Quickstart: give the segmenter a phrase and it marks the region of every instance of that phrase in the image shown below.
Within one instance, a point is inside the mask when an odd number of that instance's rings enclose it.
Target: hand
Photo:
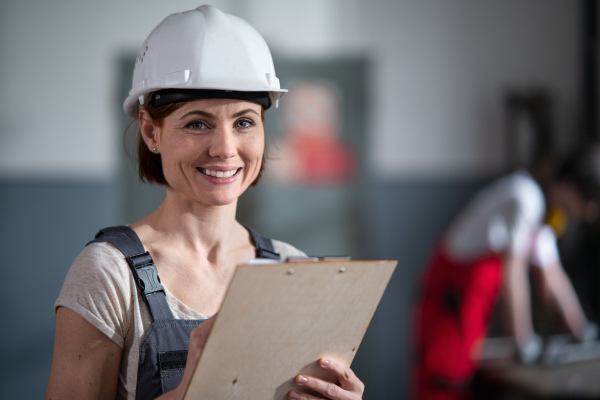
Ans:
[[[536,334],[532,334],[529,338],[522,343],[517,343],[517,357],[518,361],[524,365],[529,365],[535,363],[539,361],[542,355],[543,351],[543,342],[541,337]]]
[[[320,359],[319,362],[320,367],[327,371],[332,372],[339,383],[337,384],[322,380],[311,376],[299,375],[296,378],[296,383],[301,386],[321,394],[327,399],[340,400],[361,400],[364,390],[364,384],[353,372],[350,367],[330,359]],[[318,399],[322,397],[317,397],[294,390],[288,393],[289,399],[308,400]]]
[[[577,336],[577,340],[584,343],[591,342],[598,340],[599,334],[599,328],[597,324],[588,321],[585,326],[581,333]]]

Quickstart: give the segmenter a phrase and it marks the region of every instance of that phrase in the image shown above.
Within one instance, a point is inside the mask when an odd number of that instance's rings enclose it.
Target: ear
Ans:
[[[159,138],[158,134],[160,130],[159,126],[155,125],[150,115],[147,110],[143,109],[139,111],[138,119],[142,138],[151,152],[155,153],[154,149],[157,149],[156,153],[158,153]]]

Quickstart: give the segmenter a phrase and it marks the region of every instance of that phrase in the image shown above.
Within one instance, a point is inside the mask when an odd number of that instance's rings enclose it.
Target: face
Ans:
[[[155,149],[160,155],[168,192],[184,199],[209,205],[225,205],[234,203],[259,175],[264,149],[264,129],[262,119],[262,107],[255,103],[242,100],[220,99],[203,99],[188,102],[165,118],[161,126],[151,122],[148,114],[142,114],[140,126],[144,140],[150,149]]]
[[[588,223],[593,223],[597,217],[599,212],[598,206],[595,201],[589,200],[582,196],[574,184],[564,182],[557,185],[560,192],[560,200],[562,206],[571,218]]]

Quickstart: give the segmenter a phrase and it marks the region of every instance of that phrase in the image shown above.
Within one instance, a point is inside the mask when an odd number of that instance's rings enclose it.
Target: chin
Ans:
[[[237,199],[236,199],[232,201],[216,201],[212,203],[210,204],[214,206],[221,207],[228,206],[236,202]]]
[[[217,206],[227,206],[236,203],[239,197],[239,196],[232,195],[230,196],[215,196],[211,198],[206,199],[206,196],[203,202],[210,205]]]

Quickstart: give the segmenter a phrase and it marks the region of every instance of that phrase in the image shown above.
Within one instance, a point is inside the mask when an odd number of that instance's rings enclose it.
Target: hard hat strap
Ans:
[[[217,90],[197,89],[164,89],[152,93],[150,104],[154,107],[156,107],[179,102],[183,102],[201,99],[235,99],[251,101],[262,105],[265,110],[271,106],[271,100],[268,92],[254,92],[232,91]]]

